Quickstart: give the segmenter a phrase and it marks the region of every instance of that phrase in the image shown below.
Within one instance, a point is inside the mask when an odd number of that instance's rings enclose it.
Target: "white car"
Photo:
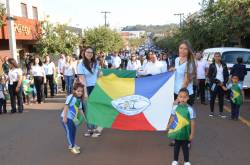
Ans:
[[[221,47],[219,48],[213,48],[205,49],[203,52],[203,59],[207,60],[210,63],[212,63],[214,55],[214,53],[219,52],[221,53],[222,57],[222,61],[226,63],[230,71],[230,69],[233,65],[237,63],[237,57],[241,57],[243,58],[243,62],[246,66],[247,70],[247,75],[246,75],[243,83],[243,87],[246,88],[250,88],[250,49],[229,47]]]

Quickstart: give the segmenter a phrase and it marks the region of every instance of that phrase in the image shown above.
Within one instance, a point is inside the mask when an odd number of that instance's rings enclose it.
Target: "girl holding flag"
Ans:
[[[63,111],[61,114],[62,122],[63,122],[63,126],[65,130],[68,143],[68,148],[71,152],[75,154],[79,154],[80,152],[80,147],[75,144],[76,128],[76,126],[80,125],[85,117],[84,117],[82,109],[83,109],[82,100],[84,96],[84,85],[80,83],[76,83],[73,88],[73,94],[72,94],[67,97]]]
[[[91,93],[94,88],[95,85],[98,77],[101,75],[100,69],[101,69],[96,59],[94,51],[92,47],[87,47],[82,53],[83,60],[78,64],[77,69],[79,80],[86,88],[85,87],[85,91],[84,95],[86,99]],[[89,123],[87,123],[87,129],[88,129],[84,136],[88,137],[92,137],[96,138],[100,136],[101,134],[101,130],[96,128],[98,127],[97,126]]]

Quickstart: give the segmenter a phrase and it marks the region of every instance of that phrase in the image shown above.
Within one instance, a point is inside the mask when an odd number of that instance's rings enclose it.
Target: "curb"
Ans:
[[[241,116],[239,116],[239,119],[241,122],[249,127],[250,127],[250,121],[249,121]],[[231,113],[231,109],[229,107],[225,106],[224,105],[224,109],[228,112]]]

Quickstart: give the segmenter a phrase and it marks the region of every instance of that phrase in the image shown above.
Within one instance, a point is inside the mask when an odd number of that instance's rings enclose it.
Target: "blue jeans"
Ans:
[[[64,75],[64,78],[66,87],[67,95],[70,95],[73,91],[73,78],[74,78],[72,74],[72,76],[68,76]]]

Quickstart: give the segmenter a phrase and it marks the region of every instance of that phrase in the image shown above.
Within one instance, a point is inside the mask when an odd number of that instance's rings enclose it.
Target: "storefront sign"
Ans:
[[[24,33],[25,35],[29,35],[31,32],[31,28],[27,26],[20,24],[15,24],[14,26],[16,34],[17,33]]]

